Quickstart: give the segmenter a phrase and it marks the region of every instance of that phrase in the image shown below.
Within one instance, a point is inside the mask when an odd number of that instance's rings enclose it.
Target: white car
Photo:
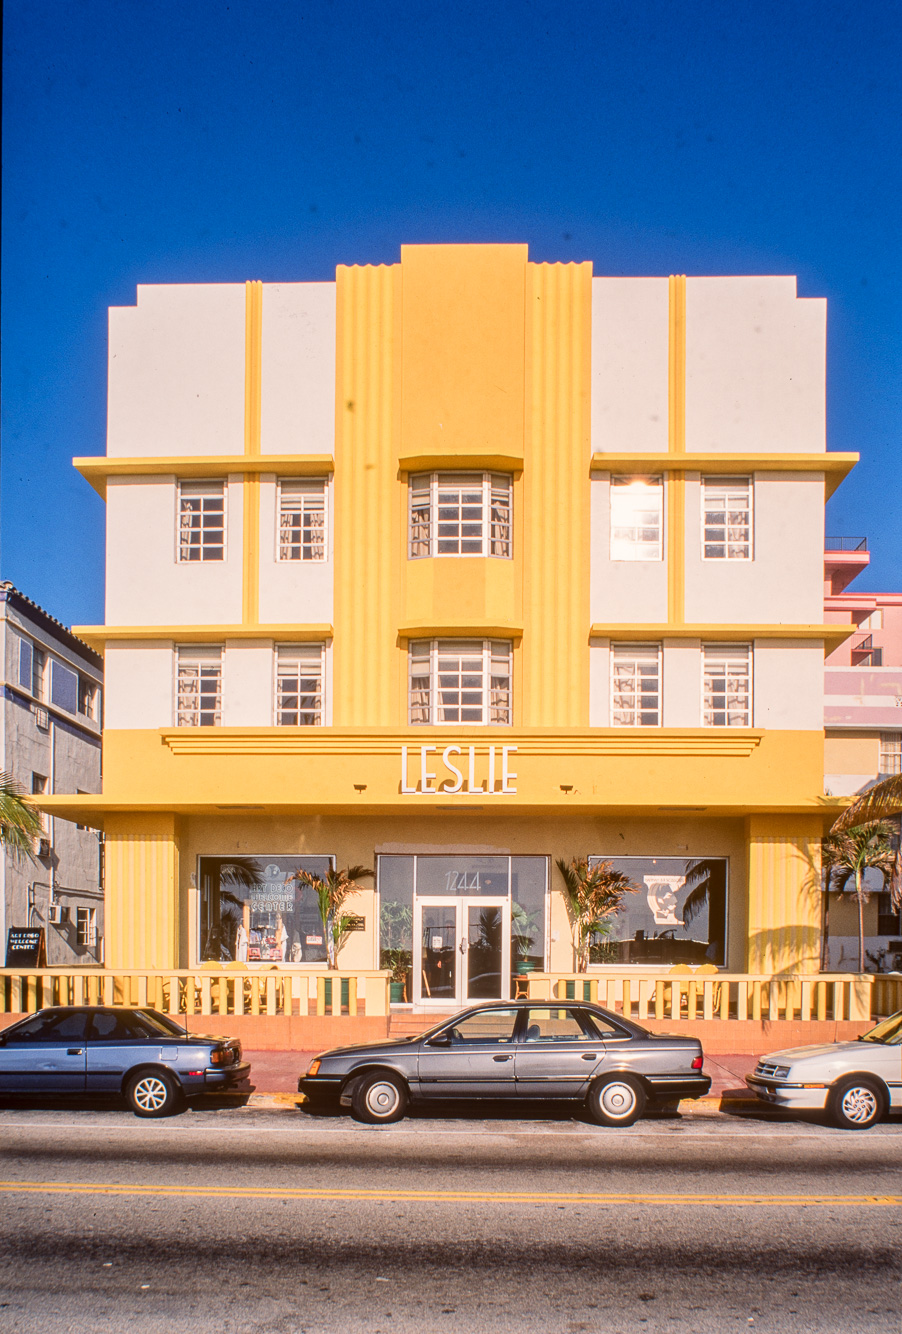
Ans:
[[[746,1077],[746,1082],[755,1094],[766,1103],[790,1110],[826,1110],[835,1125],[844,1129],[864,1129],[874,1124],[890,1111],[902,1111],[902,1014],[901,1010],[856,1040],[806,1046],[771,1053],[760,1059],[753,1074]]]

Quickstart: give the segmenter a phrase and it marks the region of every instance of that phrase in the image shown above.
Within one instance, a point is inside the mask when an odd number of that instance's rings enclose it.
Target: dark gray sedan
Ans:
[[[0,1032],[0,1094],[123,1094],[136,1116],[161,1117],[173,1111],[183,1099],[214,1089],[228,1088],[247,1077],[251,1066],[242,1060],[241,1044],[236,1039],[189,1033],[169,1017],[153,1010],[98,1006],[48,1007]]]
[[[516,1002],[481,1006],[463,1012],[417,1037],[335,1049],[315,1057],[297,1087],[313,1105],[334,1101],[351,1108],[358,1121],[384,1124],[402,1119],[410,1100],[468,1099],[569,1100],[584,1103],[594,1120],[603,1125],[628,1126],[641,1116],[648,1102],[705,1096],[712,1081],[702,1073],[703,1052],[695,1038],[655,1036],[633,1022],[593,1004]]]

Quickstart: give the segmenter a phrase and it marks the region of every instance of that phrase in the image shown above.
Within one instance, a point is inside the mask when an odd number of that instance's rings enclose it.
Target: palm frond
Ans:
[[[866,824],[902,813],[902,773],[888,778],[876,784],[863,794],[839,816],[831,828],[831,834],[848,830],[856,826]]]
[[[34,854],[34,842],[42,832],[43,826],[39,812],[26,801],[24,791],[9,772],[1,771],[0,776],[0,844],[8,849],[18,858],[26,856],[33,860]]]

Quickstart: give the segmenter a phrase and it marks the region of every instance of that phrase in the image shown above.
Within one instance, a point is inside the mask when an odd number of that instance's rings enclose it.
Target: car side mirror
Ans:
[[[429,1039],[427,1045],[434,1047],[450,1047],[452,1044],[452,1038],[450,1032],[444,1031]]]

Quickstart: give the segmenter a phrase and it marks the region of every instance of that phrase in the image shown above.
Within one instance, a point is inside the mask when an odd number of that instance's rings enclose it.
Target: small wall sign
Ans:
[[[366,919],[362,916],[350,916],[347,920],[346,927],[347,931],[365,931],[366,927]]]
[[[20,968],[24,967],[43,968],[47,966],[46,953],[45,932],[43,928],[31,928],[11,927],[8,932],[5,967],[10,968]]]

